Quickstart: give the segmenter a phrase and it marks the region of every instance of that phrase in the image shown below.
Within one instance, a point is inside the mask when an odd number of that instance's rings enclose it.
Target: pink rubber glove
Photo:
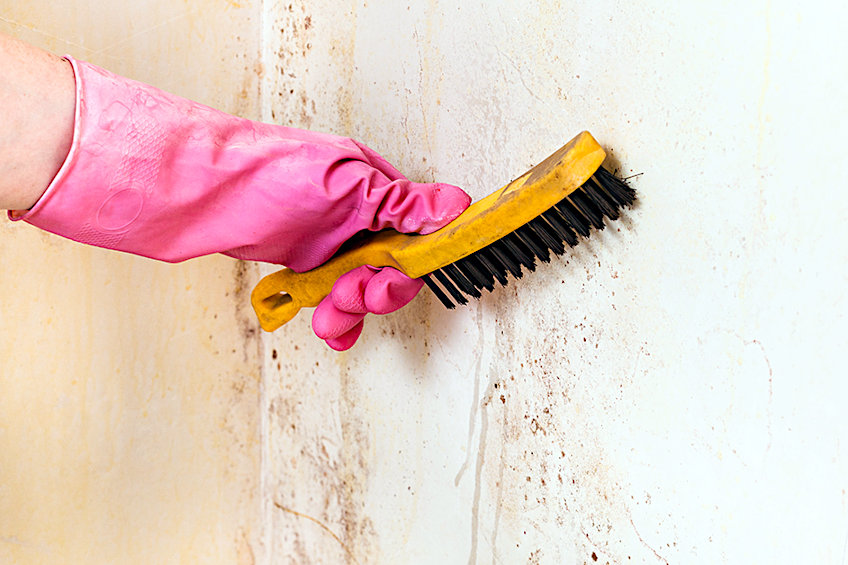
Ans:
[[[313,314],[312,327],[317,336],[325,340],[330,347],[339,351],[350,349],[363,330],[363,319],[367,313],[386,314],[397,310],[412,300],[424,284],[420,279],[411,279],[396,269],[390,268],[379,269],[368,266],[362,266],[347,273],[337,280],[331,293],[318,305]]]
[[[172,262],[218,252],[237,258],[283,264],[297,271],[306,271],[327,261],[347,239],[363,229],[374,231],[389,227],[404,232],[429,233],[450,222],[466,208],[470,198],[459,188],[445,184],[411,183],[375,152],[351,139],[241,119],[69,58],[75,74],[77,99],[74,138],[70,154],[46,192],[30,211],[10,216],[79,242]],[[393,298],[375,299],[377,304],[398,302]],[[391,294],[395,286],[378,287]],[[405,288],[421,285],[407,280]]]

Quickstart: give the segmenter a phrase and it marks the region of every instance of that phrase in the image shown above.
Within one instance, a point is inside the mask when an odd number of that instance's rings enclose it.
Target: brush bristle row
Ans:
[[[522,266],[531,271],[535,271],[537,258],[544,262],[551,261],[551,252],[558,256],[578,243],[578,236],[589,237],[591,228],[604,229],[604,218],[615,220],[620,216],[620,209],[635,202],[635,191],[601,166],[588,181],[557,204],[515,231],[470,255],[432,273],[439,285],[427,274],[422,279],[445,307],[452,309],[456,304],[465,305],[468,301],[465,294],[475,298],[481,298],[481,290],[493,291],[495,282],[505,286],[510,274],[515,278],[522,278]]]

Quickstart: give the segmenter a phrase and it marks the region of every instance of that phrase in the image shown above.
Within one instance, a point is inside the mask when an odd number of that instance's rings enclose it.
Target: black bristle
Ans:
[[[550,262],[551,258],[547,248],[536,233],[529,226],[529,224],[525,224],[515,232],[525,243],[535,257],[546,263]]]
[[[567,246],[575,246],[578,242],[578,235],[588,236],[592,227],[604,230],[604,218],[617,219],[620,214],[620,208],[632,204],[636,197],[635,191],[608,171],[601,167],[583,185],[536,218],[500,239],[469,255],[432,273],[440,284],[441,288],[427,275],[421,277],[444,306],[453,309],[454,304],[442,288],[460,305],[468,304],[468,300],[463,293],[477,298],[481,297],[480,289],[493,290],[495,281],[505,286],[508,281],[507,275],[512,274],[516,279],[523,276],[522,266],[533,272],[536,267],[536,258],[546,262],[550,261],[550,251],[557,255],[563,254]]]
[[[482,264],[493,276],[501,285],[506,285],[508,281],[506,276],[507,270],[496,258],[487,253],[487,247],[471,255]]]
[[[484,249],[489,252],[491,256],[497,259],[516,279],[520,279],[523,275],[520,265],[520,262],[511,254],[506,245],[502,240],[497,240]]]
[[[451,301],[431,278],[429,275],[424,275],[422,279],[428,287],[444,306],[449,309],[455,309],[455,304]]]
[[[518,261],[522,265],[526,267],[530,272],[535,271],[536,265],[532,251],[529,250],[521,239],[517,236],[515,232],[513,232],[500,239],[506,247]]]
[[[491,264],[484,261],[481,255],[475,253],[465,258],[465,261],[469,263],[477,272],[484,282],[484,288],[491,292],[495,288],[496,276],[495,277],[496,270],[492,268]]]
[[[555,230],[559,238],[567,244],[572,247],[578,243],[578,239],[574,232],[564,220],[562,216],[555,208],[552,208],[542,214],[542,215]]]
[[[491,292],[494,288],[493,277],[489,274],[487,269],[483,268],[476,263],[472,256],[468,256],[455,262],[455,264],[471,283],[475,285],[478,289],[485,289]]]
[[[604,228],[603,214],[587,196],[583,193],[582,188],[573,192],[567,197],[580,211],[590,222],[594,227],[600,230]]]
[[[455,263],[444,266],[443,270],[457,286],[462,291],[475,298],[480,298],[482,295],[472,282],[458,269]]]
[[[630,206],[635,200],[635,191],[631,188],[623,181],[602,167],[601,167],[593,174],[596,180],[619,207]]]
[[[466,282],[473,286],[478,287],[480,286],[476,280],[473,273],[469,270],[467,266],[463,261],[463,259],[459,259],[451,265],[456,268],[463,277],[463,284],[458,284],[461,290]],[[448,275],[451,276],[452,272],[448,272]]]
[[[526,226],[534,232],[547,247],[557,255],[561,255],[565,251],[565,247],[562,242],[555,229],[545,220],[544,215],[542,215],[529,222]]]
[[[607,217],[613,220],[618,219],[619,215],[618,208],[613,200],[612,202],[606,193],[594,179],[590,178],[583,186],[583,192],[596,206]]]
[[[440,268],[432,273],[440,283],[448,292],[459,305],[464,305],[468,303],[467,299],[452,283]]]
[[[590,233],[590,225],[586,220],[567,198],[561,201],[552,209],[561,214],[566,223],[573,228],[576,232],[584,237],[588,237]]]

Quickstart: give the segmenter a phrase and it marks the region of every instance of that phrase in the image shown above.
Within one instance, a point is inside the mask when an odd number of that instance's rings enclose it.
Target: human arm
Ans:
[[[73,131],[75,98],[73,73],[68,62],[52,54],[0,33],[0,157],[0,208],[11,210],[26,210],[34,205],[58,171],[70,149]]]
[[[75,105],[72,114],[72,142],[59,163],[46,167],[49,186],[36,202],[22,197],[10,207],[22,209],[14,217],[75,241],[173,262],[218,252],[242,259],[284,264],[300,272],[316,267],[331,257],[346,240],[362,231],[392,228],[405,232],[430,233],[457,217],[469,203],[468,195],[453,185],[411,182],[373,150],[352,139],[241,119],[117,75],[84,62],[68,60],[73,71]],[[376,275],[360,270],[356,285],[342,285],[314,315],[315,332],[337,350],[350,347],[358,336],[364,312],[386,313],[400,307],[413,298],[422,284],[388,268]],[[346,295],[350,290],[362,293],[360,297]]]

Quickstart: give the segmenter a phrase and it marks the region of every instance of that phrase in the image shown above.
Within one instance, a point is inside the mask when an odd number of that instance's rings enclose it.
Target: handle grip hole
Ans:
[[[268,297],[262,300],[262,305],[271,310],[273,310],[287,305],[293,301],[292,296],[287,293],[283,292],[279,292]]]

